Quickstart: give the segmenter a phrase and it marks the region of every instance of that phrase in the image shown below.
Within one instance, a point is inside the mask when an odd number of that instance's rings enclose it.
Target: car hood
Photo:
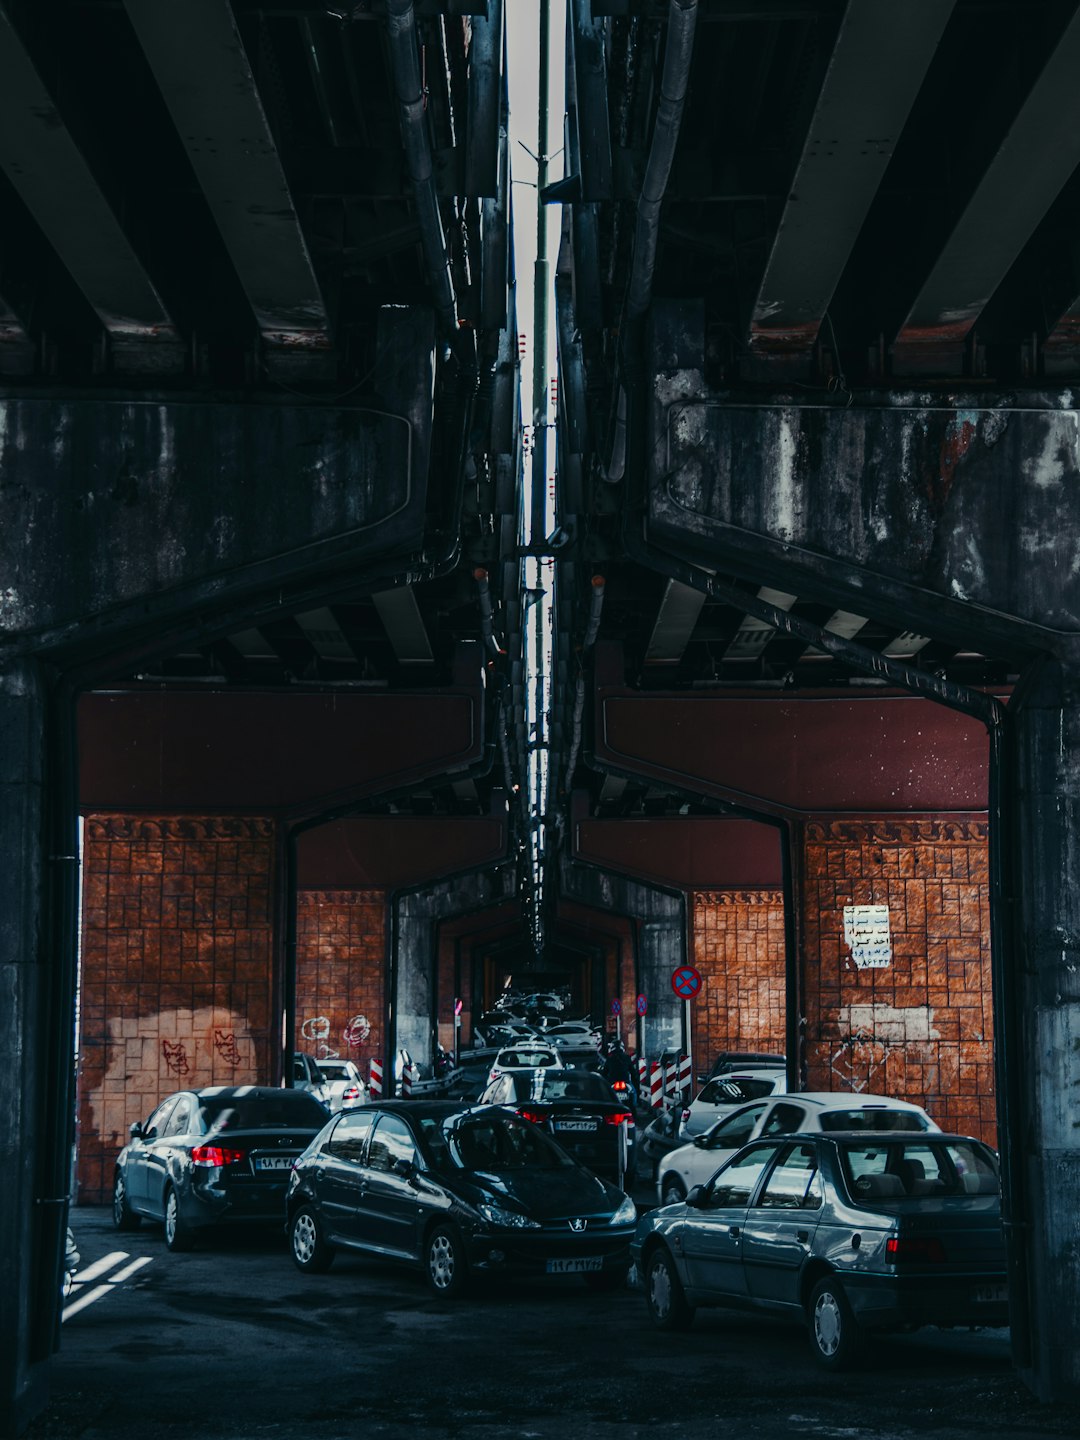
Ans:
[[[626,1199],[622,1192],[593,1175],[582,1167],[566,1167],[555,1170],[520,1170],[503,1172],[461,1171],[452,1177],[445,1177],[462,1198],[472,1205],[483,1203],[503,1204],[508,1200],[535,1220],[544,1222],[579,1216],[608,1216]]]

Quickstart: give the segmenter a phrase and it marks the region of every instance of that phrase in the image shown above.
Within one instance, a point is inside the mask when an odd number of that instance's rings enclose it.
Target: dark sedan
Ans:
[[[116,1159],[112,1217],[120,1230],[136,1228],[143,1218],[163,1221],[166,1246],[175,1252],[191,1248],[201,1227],[240,1222],[282,1222],[285,1196],[291,1165],[329,1120],[325,1106],[304,1091],[247,1086],[213,1087],[176,1093],[163,1100],[146,1120],[130,1126],[130,1140]]]
[[[867,1332],[927,1325],[997,1326],[1008,1323],[1006,1269],[995,1153],[974,1139],[942,1134],[857,1133],[776,1137],[747,1145],[722,1166],[706,1185],[693,1187],[685,1202],[650,1212],[639,1224],[633,1246],[652,1322],[661,1329],[685,1329],[698,1305],[728,1305],[798,1316],[807,1322],[814,1356],[827,1368],[840,1368],[856,1358]]]
[[[567,1152],[592,1171],[627,1187],[633,1183],[636,1169],[636,1122],[629,1098],[617,1095],[608,1080],[588,1071],[538,1071],[505,1073],[486,1087],[479,1102],[512,1106],[519,1115],[547,1130]]]
[[[478,1107],[443,1101],[387,1101],[346,1111],[306,1151],[294,1168],[287,1199],[290,1246],[295,1263],[304,1271],[325,1270],[338,1247],[401,1260],[420,1267],[437,1295],[452,1297],[464,1291],[472,1272],[525,1268],[549,1274],[579,1274],[595,1288],[608,1288],[625,1281],[637,1210],[630,1198],[577,1163],[538,1127],[499,1106]]]

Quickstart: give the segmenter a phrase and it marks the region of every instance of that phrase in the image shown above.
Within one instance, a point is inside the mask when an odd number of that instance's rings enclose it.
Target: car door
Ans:
[[[390,1253],[413,1256],[418,1252],[418,1218],[421,1207],[417,1190],[413,1181],[419,1162],[415,1141],[405,1121],[397,1114],[381,1114],[378,1119],[369,1142],[365,1172],[366,1190],[363,1207],[359,1217],[364,1229],[363,1238],[365,1244]]]
[[[688,1279],[693,1288],[715,1296],[740,1297],[747,1294],[742,1255],[742,1237],[749,1203],[763,1171],[775,1153],[776,1143],[753,1144],[732,1158],[718,1173],[706,1189],[700,1205],[688,1207],[680,1231]]]
[[[166,1183],[173,1168],[173,1159],[178,1153],[187,1150],[182,1141],[191,1130],[195,1116],[194,1097],[182,1093],[176,1100],[169,1115],[165,1119],[159,1135],[147,1145],[144,1157],[147,1209],[151,1214],[163,1216]]]
[[[158,1169],[157,1152],[162,1143],[162,1135],[179,1097],[174,1094],[159,1104],[143,1124],[141,1135],[130,1142],[125,1159],[125,1182],[129,1203],[137,1210],[146,1211],[149,1201],[149,1171]]]
[[[366,1233],[364,1213],[367,1203],[367,1147],[374,1118],[374,1113],[361,1111],[342,1115],[315,1162],[316,1178],[314,1184],[320,1208],[331,1232],[342,1238],[361,1241]]]
[[[694,1185],[707,1183],[723,1163],[736,1151],[756,1137],[758,1124],[766,1108],[766,1102],[757,1102],[740,1110],[713,1126],[707,1134],[696,1138],[691,1146],[683,1147],[674,1154],[678,1157],[678,1164],[673,1163],[672,1168],[677,1168],[686,1185],[687,1191]]]
[[[743,1234],[742,1253],[748,1292],[753,1298],[798,1306],[801,1270],[810,1253],[824,1197],[815,1143],[811,1141],[789,1143],[782,1148],[776,1162],[747,1212]]]

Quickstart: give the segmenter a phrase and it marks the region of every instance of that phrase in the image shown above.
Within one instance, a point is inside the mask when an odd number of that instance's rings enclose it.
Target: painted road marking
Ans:
[[[62,1321],[66,1321],[99,1299],[115,1290],[152,1261],[152,1256],[142,1256],[134,1259],[111,1275],[106,1282],[82,1293],[62,1310]],[[119,1260],[127,1259],[127,1252],[115,1252],[87,1268],[81,1281],[77,1281],[73,1289],[86,1283],[88,1277],[92,1279],[102,1274]]]

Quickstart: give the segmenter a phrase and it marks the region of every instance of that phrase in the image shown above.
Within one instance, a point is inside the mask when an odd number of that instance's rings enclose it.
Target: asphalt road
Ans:
[[[936,1332],[880,1339],[862,1371],[834,1378],[815,1367],[801,1327],[731,1312],[702,1311],[686,1336],[663,1336],[650,1329],[639,1289],[595,1295],[576,1278],[486,1279],[465,1302],[450,1306],[429,1295],[420,1276],[396,1266],[340,1254],[326,1276],[302,1276],[273,1236],[211,1239],[190,1254],[169,1255],[156,1225],[120,1236],[105,1209],[80,1208],[71,1215],[82,1256],[81,1284],[69,1299],[48,1411],[31,1426],[31,1439],[164,1436],[174,1440],[387,1440],[556,1440],[718,1440],[765,1440],[793,1436],[904,1440],[908,1437],[1043,1437],[1080,1435],[1080,1408],[1038,1407],[1012,1374],[1006,1331]]]

